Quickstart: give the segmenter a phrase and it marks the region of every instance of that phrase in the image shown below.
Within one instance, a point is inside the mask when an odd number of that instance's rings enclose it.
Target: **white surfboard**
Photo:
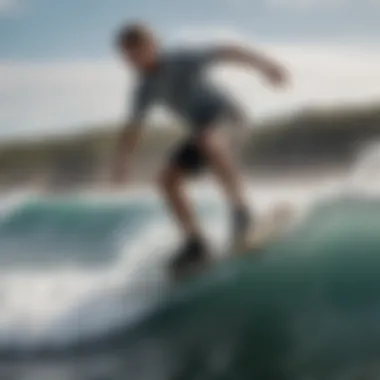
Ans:
[[[260,217],[251,230],[240,242],[236,242],[230,249],[231,253],[242,254],[248,253],[251,251],[256,251],[262,249],[267,245],[274,242],[282,237],[292,226],[295,220],[295,210],[287,204],[279,204],[271,210]]]

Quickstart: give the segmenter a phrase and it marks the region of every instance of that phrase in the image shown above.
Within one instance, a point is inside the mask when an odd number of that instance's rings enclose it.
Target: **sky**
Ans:
[[[210,75],[240,100],[250,116],[259,118],[308,106],[341,104],[345,102],[367,102],[380,97],[380,0],[149,0],[0,0],[0,136],[36,136],[65,131],[77,131],[107,122],[121,120],[128,113],[133,77],[120,63],[115,52],[112,39],[115,31],[121,24],[130,20],[142,20],[151,25],[160,35],[164,43],[178,45],[194,43],[230,41],[256,46],[287,65],[292,79],[289,90],[276,93],[266,86],[257,73],[249,73],[234,67],[216,69]]]

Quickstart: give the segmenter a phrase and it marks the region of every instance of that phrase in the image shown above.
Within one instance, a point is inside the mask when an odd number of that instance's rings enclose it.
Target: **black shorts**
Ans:
[[[207,160],[205,156],[201,150],[198,144],[196,139],[188,139],[181,143],[174,151],[171,155],[169,159],[169,166],[175,167],[179,169],[183,172],[188,175],[196,175],[201,173],[207,166]]]
[[[207,166],[207,160],[198,143],[198,136],[210,128],[218,128],[218,122],[232,115],[229,105],[220,101],[216,101],[214,102],[204,103],[197,108],[188,119],[189,119],[190,137],[186,139],[174,150],[169,159],[169,164],[178,168],[188,175],[193,175],[200,174]]]

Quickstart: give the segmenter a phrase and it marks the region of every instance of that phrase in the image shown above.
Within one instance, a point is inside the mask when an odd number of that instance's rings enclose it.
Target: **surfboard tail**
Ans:
[[[268,213],[267,213],[251,228],[247,232],[241,239],[233,243],[232,251],[239,254],[254,250],[259,250],[264,248],[268,244],[280,238],[286,231],[290,227],[295,216],[295,213],[293,208],[286,204],[280,204]]]

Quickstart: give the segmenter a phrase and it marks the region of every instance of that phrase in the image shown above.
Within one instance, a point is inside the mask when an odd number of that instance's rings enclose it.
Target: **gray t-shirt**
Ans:
[[[205,77],[205,69],[213,60],[215,55],[213,50],[210,49],[206,50],[186,50],[163,54],[159,60],[159,66],[155,72],[142,75],[134,94],[132,110],[132,120],[135,122],[141,122],[145,117],[151,106],[157,102],[167,107],[172,112],[188,121],[192,121],[192,117],[197,111],[198,107],[202,106],[205,102],[220,102],[221,105],[228,103],[227,99],[223,96],[219,90],[209,83]]]

